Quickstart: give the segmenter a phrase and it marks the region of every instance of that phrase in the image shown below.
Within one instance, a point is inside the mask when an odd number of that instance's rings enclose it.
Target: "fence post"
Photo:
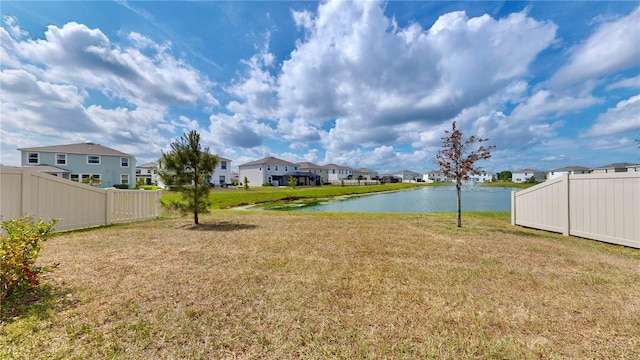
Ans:
[[[35,216],[39,216],[39,214],[35,214],[35,209],[31,209],[31,194],[32,196],[31,188],[32,174],[32,170],[25,168],[21,168],[21,200],[19,216],[22,216],[27,213]]]
[[[570,200],[570,180],[569,173],[567,173],[562,175],[563,177],[562,181],[564,182],[563,190],[564,192],[562,208],[563,212],[562,217],[563,215],[563,236],[570,236],[570,205],[571,207]]]
[[[106,204],[105,225],[111,225],[112,221],[113,202],[114,192],[112,189],[106,189],[106,197],[105,195]]]
[[[511,193],[511,225],[516,225],[516,191],[512,190]]]

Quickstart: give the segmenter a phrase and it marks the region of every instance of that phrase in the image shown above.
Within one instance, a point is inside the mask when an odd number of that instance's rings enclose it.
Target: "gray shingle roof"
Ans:
[[[296,166],[296,164],[280,159],[273,157],[267,157],[262,159],[250,162],[240,165],[239,166],[241,167],[255,165],[264,164],[283,165],[292,166]]]
[[[101,155],[112,156],[125,156],[129,157],[130,155],[117,150],[106,147],[99,144],[91,143],[80,143],[78,144],[59,145],[27,148],[19,148],[18,150],[23,152],[27,151],[34,152],[65,153],[76,154]]]

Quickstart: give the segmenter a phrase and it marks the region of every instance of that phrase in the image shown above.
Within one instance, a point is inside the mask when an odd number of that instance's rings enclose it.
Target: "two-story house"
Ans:
[[[328,164],[323,166],[323,168],[327,173],[327,178],[328,182],[337,182],[341,180],[353,179],[353,174],[354,170],[348,167],[338,165],[334,164]]]
[[[560,177],[565,174],[573,175],[582,174],[590,174],[590,169],[585,167],[577,166],[569,166],[565,167],[559,168],[552,170],[547,173],[547,180],[549,180]]]
[[[445,182],[451,182],[452,178],[448,176],[445,175],[442,171],[438,170],[434,170],[429,172],[425,174],[423,174],[423,178],[424,182],[428,183]]]
[[[414,171],[406,170],[400,170],[402,171],[397,171],[392,173],[393,176],[400,178],[402,182],[414,182],[422,177],[423,176],[419,173]]]
[[[145,185],[157,185],[158,183],[157,163],[153,162],[149,162],[138,166],[136,166],[136,183],[140,182]]]
[[[473,182],[492,182],[495,177],[496,176],[492,173],[484,171],[482,171],[478,174],[474,174],[470,175],[469,180]]]
[[[326,183],[329,181],[328,178],[328,173],[324,167],[310,162],[297,162],[299,163],[295,163],[298,165],[299,171],[312,173],[313,174],[320,176],[321,178],[322,183]]]
[[[210,183],[214,186],[220,186],[225,187],[232,183],[231,160],[226,158],[220,157],[219,155],[219,160],[212,174],[210,179]]]
[[[297,172],[299,169],[297,164],[273,157],[267,157],[262,159],[239,165],[239,184],[244,185],[244,178],[246,177],[249,182],[249,186],[261,186],[264,184],[268,184],[276,186],[286,186],[287,184],[283,177],[288,173],[293,172]]]
[[[134,156],[97,144],[89,142],[88,143],[22,148],[18,149],[21,153],[21,166],[26,167],[34,167],[34,169],[77,182],[92,180],[96,186],[104,188],[122,184],[131,188],[135,188],[136,168],[136,161]]]
[[[594,168],[591,169],[591,172],[596,174],[599,173],[604,173],[627,172],[636,172],[638,165],[630,163],[614,163],[612,164],[606,165]]]
[[[544,171],[531,169],[521,169],[523,170],[513,171],[512,174],[512,182],[517,183],[524,183],[529,182],[533,177],[536,182],[541,182],[545,180],[546,173]]]

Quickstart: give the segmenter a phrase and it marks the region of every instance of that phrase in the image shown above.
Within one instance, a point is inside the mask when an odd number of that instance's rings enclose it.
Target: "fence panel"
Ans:
[[[512,194],[512,224],[557,232],[631,247],[640,248],[640,172],[592,174],[564,176]]]
[[[55,228],[59,230],[66,230],[129,221],[148,219],[160,216],[160,191],[101,189],[82,184],[26,168],[16,168],[1,166],[0,171],[0,218],[6,220],[27,214],[46,220],[54,218],[60,219]],[[119,194],[116,199],[108,194]]]
[[[571,227],[570,231],[572,235],[594,239],[602,241],[640,248],[640,173],[616,173],[612,174],[595,174],[580,176],[574,176],[570,178]]]
[[[515,224],[535,228],[556,232],[567,233],[567,220],[565,216],[568,198],[567,194],[566,183],[563,178],[557,178],[540,184],[531,188],[515,192],[515,205],[513,211],[515,218]]]

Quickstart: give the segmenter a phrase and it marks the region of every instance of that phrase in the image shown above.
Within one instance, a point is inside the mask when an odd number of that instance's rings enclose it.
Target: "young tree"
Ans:
[[[292,188],[296,188],[297,184],[297,179],[292,175],[291,174],[288,178],[288,186]]]
[[[219,160],[218,156],[210,154],[208,147],[201,149],[200,136],[196,131],[192,130],[170,145],[171,149],[169,153],[162,152],[162,161],[163,169],[158,172],[165,183],[177,185],[181,190],[181,201],[171,201],[170,206],[179,210],[184,213],[193,212],[195,224],[199,224],[198,213],[208,213],[209,202],[208,197],[210,187],[207,182]]]
[[[249,181],[247,177],[245,176],[243,180],[244,185],[244,189],[247,191],[249,190]]]
[[[488,159],[491,157],[490,150],[496,147],[492,145],[485,147],[482,143],[489,140],[485,138],[480,138],[473,135],[466,139],[463,139],[462,131],[456,128],[456,122],[452,121],[452,130],[445,130],[446,135],[441,138],[442,142],[442,147],[436,156],[437,162],[444,175],[452,177],[456,183],[457,199],[457,227],[461,227],[461,192],[462,182],[469,179],[470,175],[482,173],[479,168],[473,166],[479,160]],[[479,147],[474,150],[470,148],[476,143],[480,143]]]

